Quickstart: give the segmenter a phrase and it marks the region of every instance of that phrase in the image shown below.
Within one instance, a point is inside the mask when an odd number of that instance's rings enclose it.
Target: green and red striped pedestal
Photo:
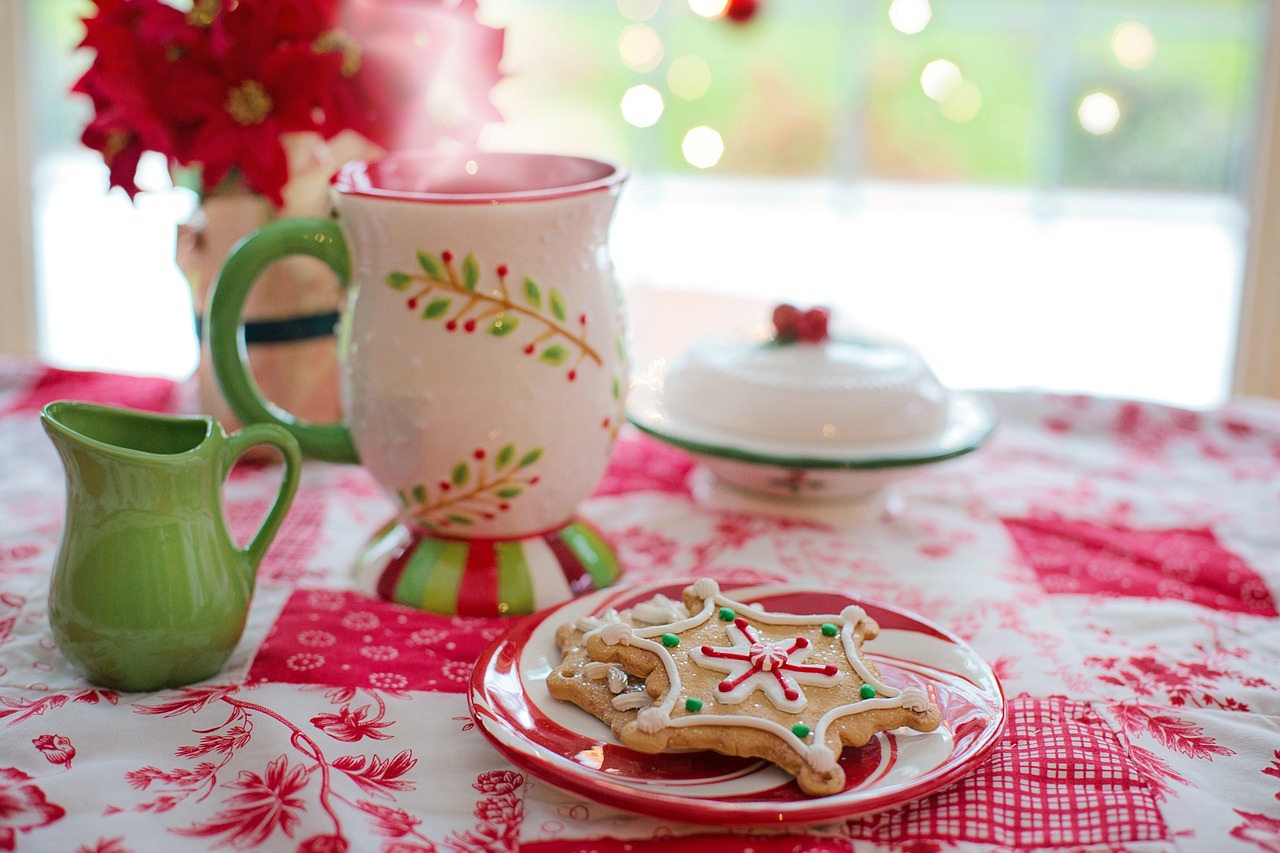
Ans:
[[[376,532],[357,560],[356,574],[361,586],[387,600],[436,613],[475,616],[526,615],[615,583],[621,572],[616,554],[598,529],[577,517],[566,525],[548,532],[518,539],[446,538],[393,520]]]

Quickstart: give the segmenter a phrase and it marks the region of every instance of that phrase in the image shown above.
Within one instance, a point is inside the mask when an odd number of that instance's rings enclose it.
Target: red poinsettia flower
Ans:
[[[464,142],[474,141],[483,123],[498,119],[487,94],[499,78],[502,32],[476,23],[476,0],[258,0],[236,3],[225,0],[196,0],[187,12],[157,0],[96,0],[97,14],[86,19],[82,47],[95,51],[95,61],[72,89],[91,98],[95,112],[81,139],[103,154],[114,185],[136,194],[135,170],[143,153],[156,150],[173,165],[198,167],[205,191],[215,190],[233,172],[250,189],[282,205],[284,187],[289,180],[288,136],[305,132],[326,140],[350,130],[385,148],[402,143],[424,148],[445,134]]]

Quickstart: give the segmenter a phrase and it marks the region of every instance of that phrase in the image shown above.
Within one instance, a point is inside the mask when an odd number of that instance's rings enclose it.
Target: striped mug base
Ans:
[[[431,612],[450,615],[483,616],[526,615],[615,583],[622,572],[614,550],[597,528],[577,516],[561,528],[519,539],[445,538],[392,520],[373,535],[357,560],[356,575],[362,587],[384,599]]]

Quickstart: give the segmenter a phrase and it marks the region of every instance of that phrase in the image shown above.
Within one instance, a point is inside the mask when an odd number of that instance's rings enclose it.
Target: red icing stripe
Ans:
[[[457,611],[458,615],[487,616],[497,613],[499,594],[499,577],[497,553],[494,540],[478,539],[470,541],[457,596]]]

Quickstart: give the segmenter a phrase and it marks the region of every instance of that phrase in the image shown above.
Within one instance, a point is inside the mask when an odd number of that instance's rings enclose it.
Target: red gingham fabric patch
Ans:
[[[1024,557],[1036,571],[1046,592],[1065,594],[1090,594],[1184,600],[1215,609],[1269,617],[1277,616],[1276,605],[1264,581],[1241,558],[1222,547],[1209,529],[1160,529],[1144,530],[1105,526],[1089,522],[1047,518],[1005,518],[1003,522]]]
[[[687,453],[664,445],[648,436],[627,436],[616,444],[607,470],[594,495],[601,496],[635,492],[654,491],[681,494],[691,494],[687,481],[695,462]]]
[[[259,572],[259,580],[284,581],[297,581],[309,575],[321,576],[326,573],[323,568],[309,570],[309,561],[315,551],[321,530],[326,506],[323,495],[299,490],[267,552]],[[233,537],[243,546],[257,532],[271,503],[271,498],[249,501],[234,501],[224,503],[226,518]]]
[[[51,402],[67,399],[156,412],[168,411],[176,386],[174,381],[162,378],[127,376],[85,371],[73,371],[48,367],[28,392],[10,405],[9,412],[38,411]]]
[[[418,691],[465,693],[475,661],[490,641],[510,625],[506,620],[439,616],[348,591],[295,590],[259,651],[248,675],[248,683],[272,682],[380,689],[397,692]]]
[[[970,775],[942,792],[901,809],[850,823],[851,837],[885,843],[899,843],[911,840],[963,841],[1019,848],[1062,847],[1167,840],[1171,837],[1148,784],[1136,769],[1115,734],[1087,704],[1060,697],[1044,698],[1020,697],[1009,702],[1009,718],[1004,737],[990,758]]]

